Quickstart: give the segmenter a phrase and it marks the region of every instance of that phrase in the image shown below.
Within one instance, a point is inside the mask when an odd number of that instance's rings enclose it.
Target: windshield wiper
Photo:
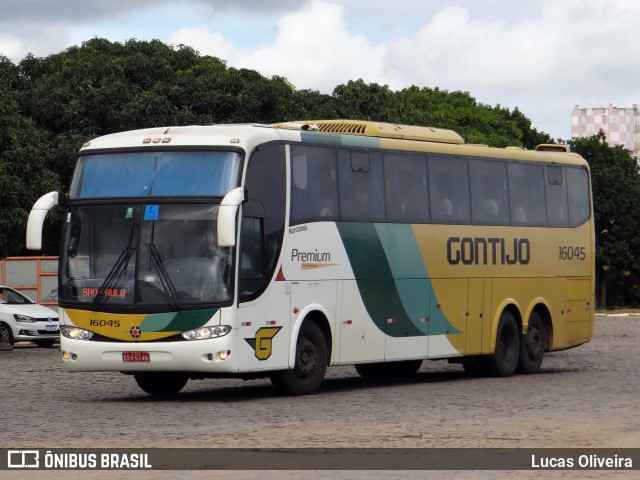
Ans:
[[[154,243],[144,243],[149,251],[150,257],[155,266],[160,278],[161,283],[171,301],[172,305],[175,309],[181,309],[182,307],[177,294],[175,286],[168,273]]]
[[[95,308],[100,303],[100,299],[105,296],[106,289],[119,280],[122,274],[126,274],[126,267],[132,255],[135,251],[135,247],[126,246],[123,250],[112,268],[99,288],[97,293],[92,303],[92,307]]]

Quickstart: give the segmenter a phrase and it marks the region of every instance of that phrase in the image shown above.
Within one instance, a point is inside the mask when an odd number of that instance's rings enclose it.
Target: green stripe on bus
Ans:
[[[419,336],[427,334],[412,323],[405,310],[382,245],[374,224],[355,223],[336,223],[350,262],[362,300],[368,313],[378,328],[386,334],[393,337]]]
[[[388,335],[396,337],[460,333],[447,319],[442,311],[436,307],[437,300],[425,265],[410,224],[399,224],[336,223],[352,268],[361,297],[369,315],[381,331]]]
[[[410,224],[375,224],[376,229],[393,276],[399,296],[411,322],[424,333],[430,335],[450,334],[461,333],[447,319],[442,311],[436,307],[437,299],[421,252]],[[429,321],[423,321],[426,317]]]

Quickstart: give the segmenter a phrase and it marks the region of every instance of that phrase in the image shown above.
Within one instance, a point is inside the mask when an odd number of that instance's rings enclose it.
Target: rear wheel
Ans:
[[[317,324],[311,321],[305,321],[300,330],[296,344],[295,364],[293,369],[274,372],[270,377],[272,383],[280,392],[290,395],[303,395],[310,394],[316,391],[323,381],[327,366],[328,360],[327,345],[323,334]]]
[[[520,355],[517,372],[521,373],[525,373],[529,374],[538,372],[542,363],[543,359],[546,341],[546,333],[543,322],[540,316],[537,312],[532,312],[529,321],[527,333],[521,336],[520,343]]]
[[[482,357],[482,366],[484,371],[490,376],[505,377],[512,376],[515,372],[518,365],[520,349],[520,335],[517,323],[513,314],[505,309],[500,318],[496,335],[496,344],[494,354],[486,357]]]
[[[355,368],[360,376],[370,378],[394,378],[414,374],[419,370],[422,364],[422,360],[409,360],[407,361],[403,361],[376,363],[356,364]]]
[[[146,372],[144,373],[135,373],[134,376],[136,382],[141,389],[147,393],[152,395],[167,396],[177,394],[186,384],[189,377],[183,374],[174,373]]]
[[[8,343],[12,345],[14,344],[14,338],[11,329],[8,325],[4,323],[0,323],[0,334],[6,338]]]

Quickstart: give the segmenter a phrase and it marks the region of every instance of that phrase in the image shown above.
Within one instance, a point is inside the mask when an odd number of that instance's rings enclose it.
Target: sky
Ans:
[[[556,138],[570,139],[573,107],[630,107],[640,102],[640,0],[625,0],[281,0],[0,0],[0,54],[18,64],[28,53],[42,58],[99,36],[115,42],[157,39],[169,45],[189,45],[201,54],[222,58],[230,67],[255,69],[265,76],[284,76],[296,89],[311,89],[330,94],[336,86],[358,78],[397,90],[413,85],[467,92],[480,103],[512,109],[518,107],[532,122],[533,127]]]

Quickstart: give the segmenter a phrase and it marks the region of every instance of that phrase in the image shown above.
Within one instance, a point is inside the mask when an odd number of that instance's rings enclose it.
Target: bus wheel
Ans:
[[[368,378],[395,378],[415,374],[420,368],[423,362],[422,360],[409,360],[405,361],[385,362],[376,363],[356,364],[355,369],[360,376]]]
[[[520,373],[525,373],[529,374],[538,372],[543,360],[545,345],[545,329],[540,315],[534,311],[529,318],[527,333],[521,336],[520,349],[520,357],[517,371]]]
[[[483,358],[483,369],[489,376],[504,377],[512,376],[515,372],[518,365],[520,348],[520,335],[517,323],[513,314],[506,310],[502,314],[499,321],[496,337],[496,345],[494,354]]]
[[[177,394],[186,384],[188,380],[188,376],[177,373],[166,373],[153,372],[149,373],[134,373],[134,377],[136,382],[141,389],[147,393],[152,395],[167,396]]]
[[[274,372],[270,377],[272,383],[280,392],[290,395],[304,395],[313,393],[318,389],[324,378],[328,361],[327,347],[324,336],[317,324],[311,321],[305,321],[302,326],[296,343],[295,364],[294,369]]]

